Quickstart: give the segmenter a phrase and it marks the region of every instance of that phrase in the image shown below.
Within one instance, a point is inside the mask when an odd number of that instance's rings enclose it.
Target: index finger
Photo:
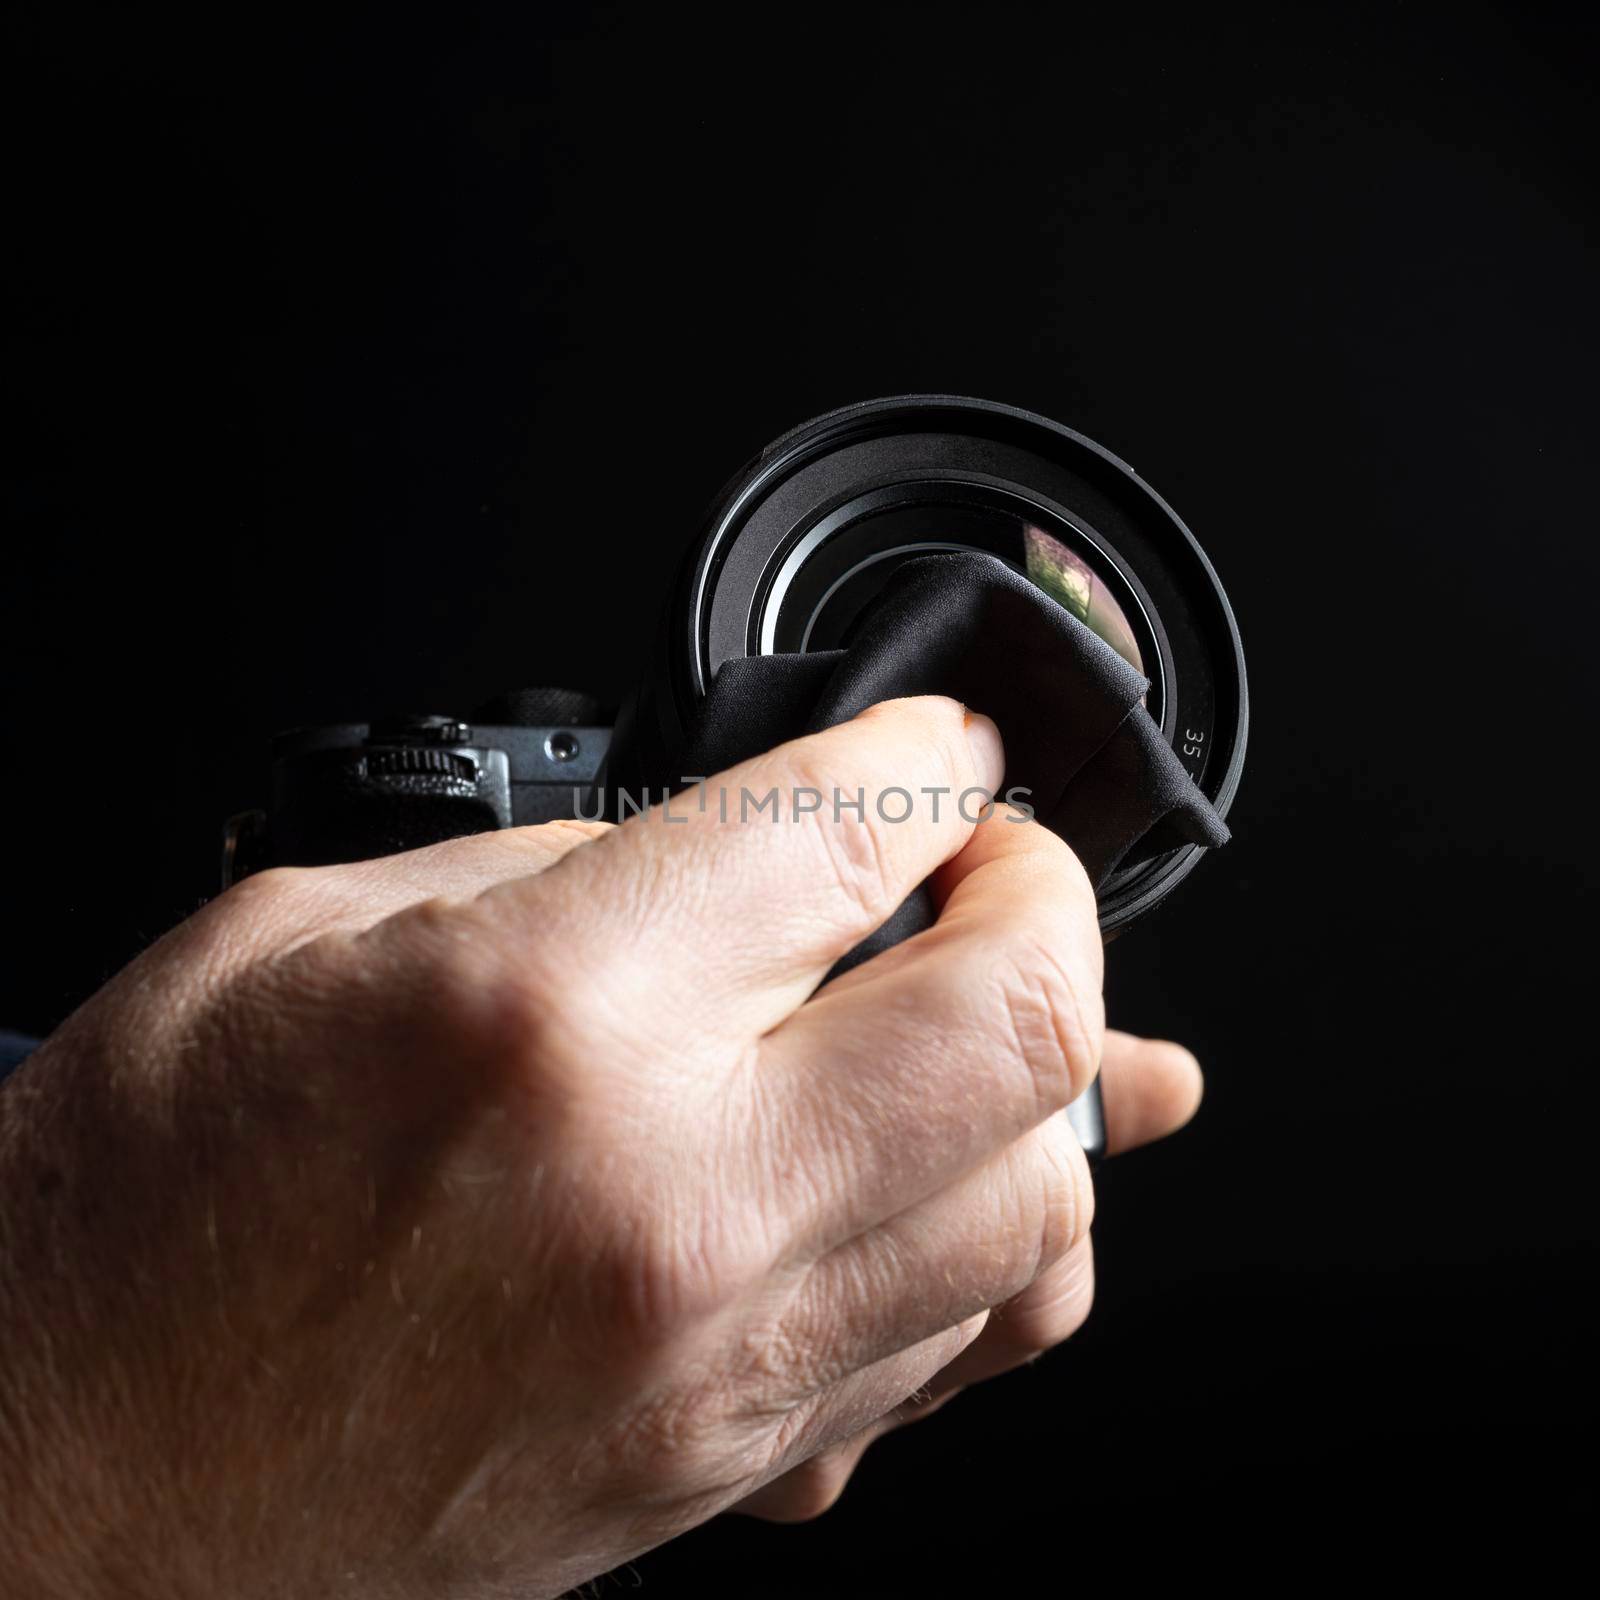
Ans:
[[[648,1013],[653,995],[681,1012],[685,994],[718,1031],[757,1037],[792,1012],[843,954],[880,925],[931,872],[961,851],[1003,773],[1003,750],[993,722],[942,696],[883,702],[846,723],[786,744],[716,776],[574,853],[530,885],[506,884],[491,892],[550,932],[554,922],[571,957],[626,997],[630,1011]]]

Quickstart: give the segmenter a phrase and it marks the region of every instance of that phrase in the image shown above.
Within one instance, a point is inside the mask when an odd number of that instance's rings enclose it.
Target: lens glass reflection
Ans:
[[[1117,596],[1125,593],[1112,566],[1085,537],[1081,542],[1065,530],[1048,531],[1043,524],[1004,506],[943,500],[894,504],[853,516],[844,508],[833,528],[825,525],[791,554],[772,595],[771,625],[763,643],[767,650],[824,650],[848,647],[859,623],[904,561],[944,551],[981,551],[998,557],[1080,621],[1140,672],[1148,676],[1137,632]]]
[[[1042,591],[1060,604],[1132,665],[1143,673],[1142,655],[1127,616],[1105,584],[1074,551],[1038,527],[1027,525],[1023,531],[1026,576]]]

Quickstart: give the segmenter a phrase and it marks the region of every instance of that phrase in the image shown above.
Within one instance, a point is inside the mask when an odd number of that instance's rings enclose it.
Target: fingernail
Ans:
[[[972,754],[978,781],[992,797],[999,790],[1003,780],[1005,762],[1003,742],[996,724],[986,716],[969,711],[965,717],[965,728]]]

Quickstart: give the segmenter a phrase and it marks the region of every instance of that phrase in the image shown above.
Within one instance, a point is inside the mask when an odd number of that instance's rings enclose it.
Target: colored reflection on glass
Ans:
[[[1142,655],[1127,617],[1104,583],[1078,555],[1045,531],[1030,525],[1024,528],[1025,570],[1030,581],[1075,616],[1140,672],[1144,671]]]

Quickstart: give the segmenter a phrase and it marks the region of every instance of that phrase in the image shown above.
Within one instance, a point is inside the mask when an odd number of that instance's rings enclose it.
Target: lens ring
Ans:
[[[714,509],[706,535],[686,571],[667,659],[672,690],[644,708],[638,720],[669,750],[688,728],[709,680],[724,660],[763,651],[766,597],[791,551],[828,516],[874,492],[955,481],[978,483],[1054,509],[1064,525],[1092,541],[1138,594],[1152,633],[1164,639],[1161,726],[1175,753],[1219,813],[1227,814],[1242,773],[1248,722],[1247,685],[1237,625],[1215,571],[1181,518],[1130,467],[1086,437],[1047,419],[1015,408],[959,396],[898,396],[844,408],[801,425],[771,445],[731,482]],[[1191,845],[1114,874],[1100,895],[1102,927],[1109,936],[1152,908],[1196,865],[1204,851]]]

